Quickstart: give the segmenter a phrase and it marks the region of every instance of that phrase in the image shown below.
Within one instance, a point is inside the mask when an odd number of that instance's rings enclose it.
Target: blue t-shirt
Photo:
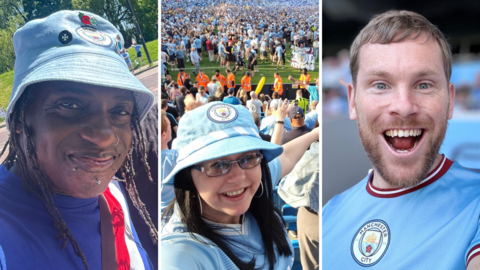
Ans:
[[[234,105],[241,105],[241,103],[239,99],[233,96],[226,96],[228,97],[224,97],[223,102],[226,103]]]
[[[319,101],[319,95],[318,90],[316,85],[314,86],[309,86],[307,89],[307,90],[310,94],[310,102],[308,103],[311,103],[311,101],[315,100]]]
[[[439,165],[417,186],[401,189],[379,189],[372,185],[371,181],[374,172],[369,173],[365,178],[353,187],[331,199],[323,209],[323,224],[322,228],[323,240],[323,269],[364,269],[370,266],[375,269],[466,269],[468,260],[480,253],[480,232],[479,227],[480,205],[480,174],[467,169],[443,157]]]
[[[195,39],[194,42],[194,47],[198,49],[202,48],[201,47],[201,40],[199,39]]]
[[[141,45],[137,45],[136,44],[135,49],[137,53],[141,51],[141,47],[143,47]]]
[[[126,52],[121,55],[125,58],[124,59],[127,64],[130,63],[131,63],[131,59],[129,57],[129,53],[125,51]]]
[[[176,57],[180,59],[183,59],[184,57],[183,51],[179,50],[176,50],[175,53]]]
[[[224,48],[225,50],[225,46],[223,44],[219,44],[218,46],[218,50],[219,54],[225,55]]]
[[[248,39],[244,41],[245,47],[245,49],[247,49],[251,47],[251,41],[252,40]]]
[[[173,43],[167,43],[167,49],[168,53],[170,56],[174,54],[175,48],[175,44]]]
[[[282,57],[283,52],[283,48],[281,46],[277,46],[279,47],[276,47],[276,53],[278,57]]]
[[[53,220],[47,212],[38,198],[24,189],[21,179],[1,165],[0,171],[0,245],[4,255],[4,262],[9,270],[15,270],[36,269],[40,270],[63,269],[86,269],[82,261],[75,253],[69,242],[63,250],[61,248],[63,241],[56,237],[57,231],[53,224]],[[60,195],[55,195],[54,200],[55,204],[61,215],[85,256],[90,269],[102,269],[100,212],[98,197],[83,199]],[[154,269],[141,245],[131,221],[125,196],[126,192],[122,185],[117,181],[112,181],[104,193],[108,204],[114,207],[114,228],[117,245],[126,246],[130,260],[130,266],[135,269]],[[124,258],[119,258],[124,262]]]
[[[161,68],[161,75],[165,75],[165,72],[166,68],[165,64],[162,63]]]

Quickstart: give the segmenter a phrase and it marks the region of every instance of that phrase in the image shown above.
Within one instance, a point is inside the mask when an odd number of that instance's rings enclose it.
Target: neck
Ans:
[[[375,173],[373,179],[373,183],[372,181],[373,186],[378,187],[376,188],[386,189],[399,188],[395,186],[393,186],[385,181],[381,175],[377,173]],[[428,173],[431,173],[434,168],[436,168],[441,161],[442,160],[442,156],[441,154],[437,154],[435,161],[431,167]]]

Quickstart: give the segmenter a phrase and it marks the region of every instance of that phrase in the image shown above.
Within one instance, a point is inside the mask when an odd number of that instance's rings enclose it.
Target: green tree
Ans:
[[[154,27],[158,20],[158,0],[132,0],[131,3],[134,10],[135,14],[143,35],[146,42],[153,40],[158,39],[158,30]]]
[[[66,9],[72,9],[71,0],[21,0],[23,6],[23,10],[26,16],[29,20],[46,17],[58,11]]]
[[[4,21],[2,21],[2,25],[0,28],[0,74],[10,71],[14,69],[15,59],[15,55],[13,43],[13,35],[17,28],[21,27],[24,23],[24,19],[20,14],[15,16],[11,15]]]

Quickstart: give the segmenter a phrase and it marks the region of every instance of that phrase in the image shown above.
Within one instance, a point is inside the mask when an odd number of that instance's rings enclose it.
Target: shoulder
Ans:
[[[349,198],[355,194],[357,194],[360,192],[367,192],[366,188],[367,182],[369,178],[371,172],[369,172],[366,177],[362,179],[362,180],[352,187],[339,194],[334,196],[323,208],[322,213],[323,218],[324,218],[330,213],[335,212],[336,209],[344,202]]]

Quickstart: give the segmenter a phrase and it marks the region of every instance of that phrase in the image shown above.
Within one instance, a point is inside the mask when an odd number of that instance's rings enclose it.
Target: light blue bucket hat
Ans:
[[[154,96],[129,70],[121,54],[124,44],[124,40],[122,35],[113,24],[99,16],[88,12],[80,11],[59,11],[45,18],[31,21],[15,32],[13,39],[16,58],[14,76],[14,83],[10,100],[7,110],[7,129],[10,116],[17,101],[27,86],[44,81],[68,81],[121,89],[133,91],[137,110],[142,121],[154,103]]]
[[[172,171],[161,183],[165,185],[173,185],[175,175],[183,169],[202,162],[235,154],[256,150],[261,150],[267,163],[283,153],[283,147],[269,142],[263,141],[259,135],[257,126],[255,124],[251,112],[242,105],[232,105],[221,102],[211,102],[185,114],[182,118],[178,127],[177,134],[177,144],[178,156],[176,165]]]

